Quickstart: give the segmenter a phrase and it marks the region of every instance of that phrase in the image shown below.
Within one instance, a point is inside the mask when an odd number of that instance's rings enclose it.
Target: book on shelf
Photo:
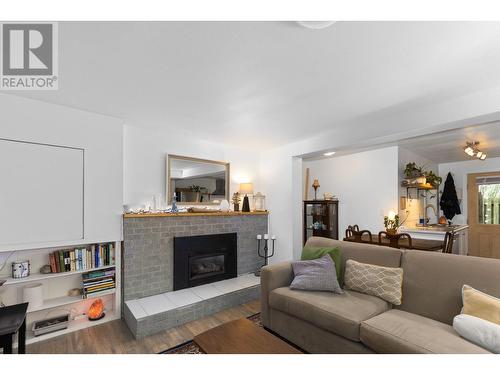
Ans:
[[[100,244],[92,245],[89,247],[82,247],[69,250],[61,250],[55,251],[49,254],[49,262],[52,272],[56,273],[76,271],[82,271],[109,266],[113,266],[115,263],[115,247],[113,243],[107,243],[105,244]]]
[[[100,295],[113,293],[115,289],[115,275],[116,271],[113,267],[113,269],[106,269],[84,273],[82,275],[82,292],[83,298],[89,298],[96,297]]]

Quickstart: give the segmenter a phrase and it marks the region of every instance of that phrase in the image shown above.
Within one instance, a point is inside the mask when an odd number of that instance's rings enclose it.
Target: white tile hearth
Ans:
[[[225,292],[215,287],[214,284],[204,284],[206,285],[196,286],[198,287],[189,288],[192,292],[204,300],[216,297],[225,294]]]
[[[260,284],[260,278],[250,274],[239,276],[236,278],[224,280],[191,288],[174,291],[135,300],[126,301],[125,303],[135,318],[138,319],[190,305],[236,291],[255,286]]]
[[[141,305],[138,300],[134,300],[132,301],[128,301],[127,304],[130,310],[134,316],[138,319],[144,318],[144,317],[148,316],[148,314]]]
[[[152,315],[156,314],[176,308],[173,302],[166,298],[163,294],[158,295],[147,297],[137,300],[141,306],[146,312],[148,315]]]
[[[260,292],[260,278],[249,273],[238,277],[196,287],[174,291],[138,299],[126,301],[124,308],[124,318],[134,337],[141,338],[215,313],[222,310],[259,298]]]
[[[185,289],[176,291],[164,293],[163,295],[173,303],[177,307],[181,307],[189,305],[203,300],[202,298],[195,294],[192,290],[188,289]]]

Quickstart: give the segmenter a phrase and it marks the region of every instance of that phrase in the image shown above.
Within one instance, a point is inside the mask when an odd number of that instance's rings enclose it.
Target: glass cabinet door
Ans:
[[[317,236],[338,239],[338,226],[337,203],[336,201],[330,202],[332,201],[315,201],[313,202],[304,202],[304,243],[312,236]]]

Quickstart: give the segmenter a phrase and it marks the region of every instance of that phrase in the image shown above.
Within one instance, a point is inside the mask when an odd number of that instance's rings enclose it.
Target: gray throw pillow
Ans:
[[[328,291],[340,294],[343,292],[338,283],[336,273],[335,264],[330,255],[327,254],[321,258],[312,260],[300,261],[291,262],[294,274],[294,278],[290,286],[291,289],[296,289],[314,291]]]

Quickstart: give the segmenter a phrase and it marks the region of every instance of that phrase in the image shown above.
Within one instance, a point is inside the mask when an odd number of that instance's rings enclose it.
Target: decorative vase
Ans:
[[[233,210],[236,212],[240,211],[239,210],[239,203],[234,203],[233,206]]]
[[[388,229],[386,227],[386,232],[390,235],[396,235],[397,233],[397,229],[392,229],[394,228]]]

